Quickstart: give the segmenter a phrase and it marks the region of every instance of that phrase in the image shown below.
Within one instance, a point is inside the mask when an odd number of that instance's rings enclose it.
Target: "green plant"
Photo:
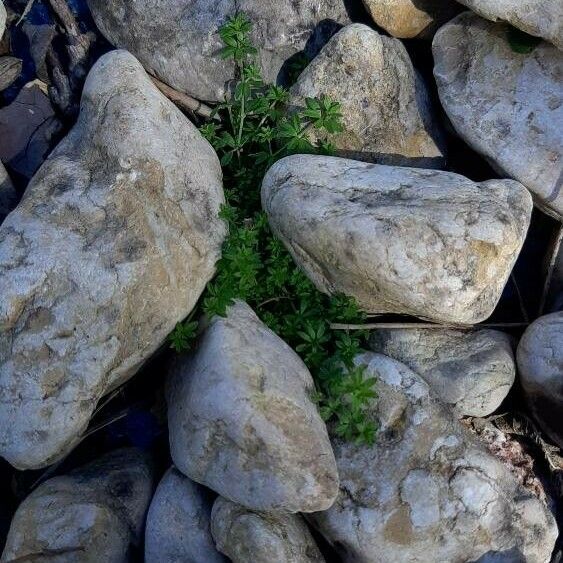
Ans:
[[[299,353],[315,378],[317,388],[316,397],[324,420],[334,419],[338,435],[370,444],[377,433],[375,423],[366,417],[367,404],[375,396],[374,379],[365,377],[364,370],[354,365],[353,359],[361,350],[366,334],[360,331],[333,331],[330,326],[332,322],[358,323],[364,318],[353,299],[341,295],[330,297],[320,293],[296,266],[284,245],[271,234],[266,216],[260,206],[260,184],[267,169],[280,158],[295,153],[332,153],[332,147],[327,143],[312,144],[307,134],[310,129],[323,130],[329,134],[341,131],[340,104],[327,98],[305,100],[305,108],[289,113],[287,105],[290,93],[282,87],[265,84],[253,59],[255,51],[249,40],[250,22],[241,14],[229,20],[219,31],[224,44],[221,56],[234,60],[237,70],[237,81],[229,98],[213,110],[220,120],[207,123],[200,129],[218,153],[223,167],[226,201],[220,215],[228,223],[229,231],[215,277],[208,285],[201,301],[201,311],[209,317],[215,315],[224,316],[229,305],[237,298],[249,303],[265,323]],[[193,323],[189,319],[187,325],[179,324],[170,337],[174,349],[186,349],[195,335]]]
[[[507,39],[510,46],[513,51],[520,54],[527,54],[531,53],[542,40],[541,38],[530,35],[514,27],[509,27],[507,30]]]

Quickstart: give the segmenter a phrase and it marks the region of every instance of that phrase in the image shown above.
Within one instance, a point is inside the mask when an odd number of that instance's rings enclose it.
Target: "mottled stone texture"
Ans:
[[[292,514],[255,512],[219,497],[213,506],[212,519],[212,533],[219,550],[227,555],[232,563],[324,563],[324,559],[314,541],[305,523],[300,515]]]
[[[139,450],[128,448],[109,453],[90,464],[65,475],[52,478],[42,484],[27,497],[19,507],[13,519],[1,562],[19,561],[24,562],[40,561],[94,563],[126,563],[131,560],[131,546],[138,546],[141,539],[145,516],[152,494],[154,477],[152,464],[147,455]]]
[[[127,380],[160,347],[173,327],[190,312],[214,271],[226,229],[218,214],[223,197],[220,165],[213,149],[181,112],[156,89],[139,64],[129,53],[115,50],[101,58],[90,73],[84,89],[79,120],[34,177],[21,203],[0,226],[0,454],[18,468],[37,468],[53,462],[68,453],[86,427],[99,398]]]
[[[428,386],[423,379],[404,365],[383,355],[369,353],[359,357],[357,361],[367,366],[366,376],[377,377],[378,395],[370,414],[381,426],[374,446],[359,445],[333,437],[333,443],[341,481],[338,499],[329,510],[309,515],[310,520],[339,551],[346,563],[411,563],[489,561],[525,561],[529,563],[547,563],[558,535],[556,521],[545,505],[519,485],[508,469],[497,458],[486,452],[483,445],[454,419],[450,411],[431,397]]]
[[[329,508],[337,494],[338,476],[326,429],[310,396],[314,389],[312,377],[302,361],[293,350],[263,324],[246,303],[236,302],[229,310],[226,318],[214,318],[204,334],[194,355],[180,357],[172,369],[167,392],[169,432],[172,459],[177,468],[192,479],[207,486],[226,498],[251,509],[266,511],[308,512]]]
[[[365,6],[376,24],[386,30],[390,35],[400,38],[426,38],[431,37],[437,27],[449,20],[461,9],[454,0],[362,0]]]
[[[118,0],[88,0],[95,22],[107,39],[117,47],[128,49],[137,57],[149,72],[156,75],[172,87],[204,100],[222,100],[235,74],[233,62],[222,59],[219,53],[223,46],[217,30],[236,12],[244,13],[253,22],[251,40],[258,49],[258,62],[266,82],[275,82],[287,61],[303,49],[310,55],[314,54],[340,25],[350,21],[343,0],[236,0]]]
[[[484,320],[492,313],[523,243],[529,223],[532,205],[530,195],[522,185],[510,180],[492,180],[478,184],[454,173],[376,165],[325,156],[297,155],[282,159],[267,172],[262,185],[262,203],[274,232],[286,245],[297,262],[320,290],[327,293],[343,292],[356,298],[361,307],[371,313],[403,313],[448,323],[476,323]]]
[[[466,6],[481,16],[493,21],[505,21],[531,35],[542,37],[562,49],[563,45],[563,3],[559,0],[457,0],[462,4]]]
[[[496,24],[465,12],[441,28],[434,38],[433,49],[435,64],[434,71],[442,104],[458,134],[477,151],[485,156],[499,172],[521,182],[531,191],[540,205],[555,214],[563,214],[563,103],[561,51],[548,43],[540,42],[529,55],[517,53],[510,47],[507,36],[508,25],[500,23]]]
[[[563,448],[563,311],[543,316],[532,323],[526,330],[520,341],[517,352],[517,357],[520,381],[525,393],[532,414],[546,433],[559,447]]]
[[[175,467],[171,467],[160,481],[150,505],[147,517],[145,536],[145,563],[226,563],[227,559],[216,550],[210,528],[211,512],[214,498],[213,493],[181,474]]]
[[[440,400],[453,406],[458,415],[482,417],[490,414],[499,407],[513,385],[516,371],[512,338],[503,332],[492,330],[466,331],[443,329],[381,329],[370,332],[370,348],[374,351],[384,354],[401,362],[423,377]]]
[[[337,134],[323,135],[313,129],[309,133],[313,140],[329,140],[335,147],[338,155],[383,164],[418,166],[428,168],[440,168],[444,163],[442,151],[443,139],[432,113],[426,86],[420,76],[414,69],[406,50],[400,41],[380,34],[365,25],[353,24],[338,32],[306,68],[292,88],[290,102],[294,107],[304,108],[306,97],[320,98],[324,96],[341,103],[343,131]]]
[[[15,207],[17,196],[15,189],[5,168],[0,161],[0,224],[7,214]]]

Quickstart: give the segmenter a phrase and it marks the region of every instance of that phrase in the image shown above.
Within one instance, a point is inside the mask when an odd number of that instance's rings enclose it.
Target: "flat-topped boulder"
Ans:
[[[532,208],[531,196],[522,185],[512,180],[494,180],[476,183],[462,176],[447,172],[377,165],[332,157],[305,155],[295,155],[278,161],[267,173],[262,185],[262,203],[273,231],[285,244],[299,265],[321,291],[331,294],[340,292],[355,297],[361,308],[370,313],[402,313],[446,323],[469,324],[481,322],[491,314],[497,303],[525,238]]]

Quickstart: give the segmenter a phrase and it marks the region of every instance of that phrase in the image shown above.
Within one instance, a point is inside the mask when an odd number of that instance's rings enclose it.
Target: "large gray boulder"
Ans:
[[[212,533],[219,550],[228,556],[233,563],[324,563],[324,559],[314,541],[302,517],[296,514],[270,513],[258,513],[219,497],[213,505],[212,518]]]
[[[494,330],[467,331],[444,329],[406,329],[378,329],[370,333],[370,348],[374,351],[384,354],[401,362],[423,377],[437,397],[445,403],[452,405],[459,416],[485,417],[498,408],[510,390],[514,382],[516,373],[512,338],[505,333]]]
[[[337,23],[343,24],[349,21],[344,0],[240,0],[234,2],[227,0],[211,1],[203,0],[88,0],[91,11],[98,28],[113,45],[130,51],[138,58],[147,70],[171,86],[200,99],[212,101],[222,100],[228,90],[228,83],[235,77],[235,66],[222,58],[219,52],[223,46],[218,33],[218,28],[237,12],[245,14],[253,22],[251,40],[258,49],[258,64],[267,82],[275,82],[287,60],[304,49],[310,55],[316,52],[337,28]]]
[[[529,563],[548,563],[558,534],[555,519],[544,504],[525,490],[502,462],[487,452],[482,444],[453,418],[451,412],[433,398],[425,381],[404,365],[383,355],[368,353],[358,358],[358,362],[367,366],[366,376],[377,377],[378,398],[374,402],[369,416],[379,423],[380,430],[374,446],[359,445],[334,437],[333,442],[341,481],[339,497],[329,510],[309,515],[309,519],[341,554],[346,563],[393,563],[462,562],[525,561]]]
[[[380,34],[365,25],[354,24],[346,27],[336,34],[302,73],[291,90],[290,103],[296,107],[305,108],[305,98],[326,96],[341,103],[343,131],[335,135],[321,136],[312,129],[311,136],[315,141],[321,138],[331,141],[339,155],[382,164],[403,165],[438,168],[445,164],[442,152],[443,140],[432,116],[430,102],[425,83],[414,69],[406,50],[400,41]]]
[[[304,364],[294,351],[262,323],[247,304],[238,301],[230,307],[226,318],[214,318],[202,337],[194,355],[180,357],[172,369],[167,392],[169,432],[172,459],[177,468],[192,479],[210,488],[226,498],[251,509],[263,511],[309,512],[329,508],[338,491],[338,476],[326,428],[311,398],[314,388],[312,377]]]
[[[213,496],[211,492],[184,476],[175,467],[171,467],[160,481],[148,510],[145,533],[145,563],[226,563],[227,559],[217,551],[211,534],[210,524]]]
[[[531,191],[540,205],[552,213],[561,215],[563,211],[562,171],[563,167],[563,98],[561,86],[561,51],[546,42],[541,42],[528,54],[517,53],[511,47],[507,39],[508,25],[500,23],[495,24],[468,12],[459,16],[441,28],[434,38],[433,49],[435,64],[434,71],[442,104],[458,134],[474,149],[485,156],[498,171],[521,182]]]
[[[456,0],[481,16],[493,21],[505,21],[529,34],[541,37],[563,49],[563,3],[559,0]]]
[[[527,328],[520,341],[517,351],[517,360],[521,384],[532,413],[535,418],[546,433],[559,447],[563,448],[563,311],[540,317]]]
[[[15,207],[17,199],[17,193],[3,164],[0,161],[0,224],[7,214]]]
[[[223,198],[220,164],[213,149],[190,122],[153,85],[138,62],[125,51],[113,51],[99,60],[86,80],[78,122],[33,178],[21,203],[0,226],[0,454],[17,468],[39,468],[60,459],[78,442],[100,397],[129,379],[162,344],[173,327],[190,312],[213,273],[226,230],[218,215]]]
[[[391,35],[398,38],[430,38],[438,27],[456,15],[460,9],[459,4],[452,0],[362,0],[365,6],[376,24],[384,29]]]
[[[342,292],[355,297],[361,307],[371,313],[403,313],[447,323],[477,323],[487,318],[494,309],[525,238],[532,207],[530,195],[522,185],[510,180],[492,180],[478,184],[454,173],[375,165],[332,157],[297,155],[282,159],[267,172],[262,185],[262,203],[274,232],[286,245],[297,262],[320,290],[326,293]]]
[[[145,516],[153,489],[154,471],[148,455],[131,447],[109,453],[97,460],[66,475],[52,478],[42,484],[27,497],[19,507],[13,519],[0,562],[21,561],[21,562],[44,561],[94,563],[127,563],[130,559],[132,546],[138,547],[141,539]]]

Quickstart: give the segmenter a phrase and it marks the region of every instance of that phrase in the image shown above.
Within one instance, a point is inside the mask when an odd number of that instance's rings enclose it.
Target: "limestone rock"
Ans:
[[[127,380],[160,347],[173,327],[190,312],[214,271],[226,229],[217,214],[224,199],[219,162],[213,149],[181,112],[156,89],[137,61],[125,51],[112,51],[100,59],[91,72],[85,85],[79,121],[33,178],[21,203],[0,226],[0,454],[18,468],[37,468],[53,462],[68,453],[86,427],[99,398]]]
[[[147,455],[132,447],[112,452],[93,462],[66,475],[52,478],[42,484],[27,497],[19,507],[13,519],[5,548],[0,561],[50,561],[92,563],[125,563],[129,561],[131,546],[138,546],[141,538],[145,514],[151,498],[154,477],[152,465]]]
[[[0,224],[5,217],[15,206],[17,198],[17,194],[9,176],[3,164],[0,161]]]
[[[530,1],[516,0],[456,0],[483,17],[493,21],[505,21],[531,35],[542,37],[563,49],[563,4],[558,0],[534,0]]]
[[[544,504],[521,487],[505,466],[488,452],[441,404],[431,397],[428,386],[421,377],[399,362],[379,354],[366,354],[357,360],[367,366],[367,375],[377,377],[378,399],[374,402],[371,416],[379,422],[380,430],[374,446],[359,445],[336,438],[332,439],[341,480],[339,498],[329,510],[313,514],[308,517],[331,544],[340,551],[346,563],[394,563],[405,560],[413,563],[484,561],[525,561],[529,563],[547,563],[558,535],[555,519]]]
[[[282,159],[268,171],[262,185],[262,203],[274,232],[286,245],[297,262],[320,290],[326,293],[342,292],[355,297],[361,307],[371,313],[404,313],[447,323],[477,323],[487,318],[494,309],[524,240],[529,222],[532,204],[529,194],[519,183],[509,180],[492,180],[477,184],[459,175],[447,172],[376,165],[332,157],[297,155]]]
[[[494,330],[481,330],[472,332],[444,329],[381,329],[371,332],[370,338],[371,349],[402,362],[423,378],[430,386],[434,394],[442,401],[453,406],[460,416],[484,417],[496,410],[509,392],[514,382],[516,370],[511,337],[505,333]]]
[[[176,468],[172,467],[166,473],[157,487],[148,512],[145,535],[145,563],[226,563],[226,559],[216,550],[210,529],[210,522],[213,499],[211,492],[182,475]]]
[[[87,0],[96,24],[105,37],[117,47],[126,48],[138,58],[147,70],[171,86],[202,100],[222,100],[228,90],[228,84],[234,77],[234,64],[221,58],[219,51],[223,46],[217,31],[236,11],[247,15],[253,24],[251,40],[258,49],[258,62],[266,82],[275,82],[287,60],[304,49],[310,55],[316,52],[340,25],[349,21],[343,0],[247,0],[210,2],[205,0],[100,0]]]
[[[324,559],[318,549],[301,515],[277,513],[257,513],[220,497],[213,504],[212,521],[212,533],[219,550],[230,558],[233,563],[299,563],[324,563]]]
[[[562,418],[563,406],[563,311],[540,317],[529,326],[522,337],[517,350],[517,357],[520,380],[522,386],[532,413],[535,418],[546,433],[559,447],[563,448],[563,422]]]
[[[365,6],[376,24],[384,29],[393,37],[404,38],[426,38],[432,35],[437,28],[459,12],[459,5],[451,0],[363,0]]]
[[[229,308],[227,318],[214,318],[204,334],[194,355],[179,358],[172,370],[167,393],[169,432],[172,459],[177,468],[192,479],[210,488],[226,498],[249,508],[264,511],[310,512],[327,508],[332,504],[338,489],[338,476],[325,425],[310,397],[314,389],[312,377],[304,364],[294,351],[263,324],[246,303],[237,302]]]
[[[510,47],[507,37],[508,25],[488,22],[471,13],[464,13],[441,28],[434,38],[433,49],[435,64],[434,71],[442,104],[458,134],[474,149],[485,156],[498,171],[524,184],[536,196],[538,204],[560,216],[563,212],[562,172],[563,168],[563,95],[561,87],[561,52],[550,44],[542,42],[529,54],[516,53]]]
[[[296,107],[305,107],[305,97],[328,97],[341,103],[344,130],[328,139],[336,147],[338,155],[384,164],[417,166],[431,168],[439,168],[445,163],[442,152],[443,140],[432,116],[429,98],[424,82],[414,69],[405,48],[399,40],[383,36],[365,25],[354,24],[346,27],[335,35],[303,72],[291,90],[291,103]],[[313,140],[318,140],[320,136],[313,131]]]

